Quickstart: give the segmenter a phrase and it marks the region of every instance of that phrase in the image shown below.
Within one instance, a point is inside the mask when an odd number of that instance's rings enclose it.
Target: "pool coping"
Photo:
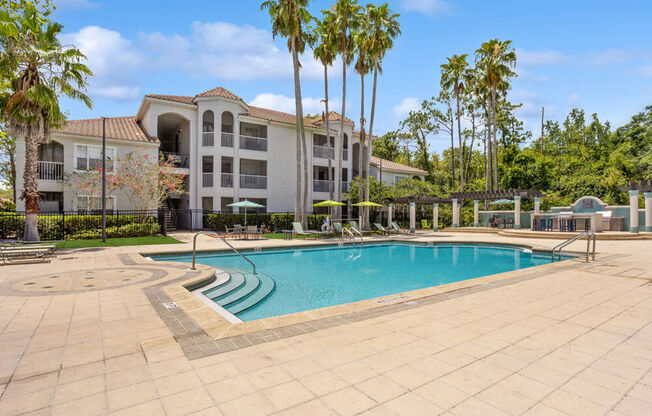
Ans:
[[[186,328],[176,334],[173,329],[173,335],[186,354],[191,359],[228,351],[278,339],[384,314],[403,305],[419,305],[428,300],[435,301],[439,298],[447,298],[460,295],[473,290],[487,290],[498,285],[509,284],[528,278],[540,277],[551,271],[586,265],[577,258],[475,278],[343,304],[239,323],[231,322],[191,292],[216,280],[214,273],[210,278],[181,280],[160,286],[161,293],[157,300],[166,298],[175,303],[193,324],[191,331]],[[551,253],[550,249],[530,244],[500,243],[481,241],[418,241],[385,239],[373,241],[367,244],[402,243],[425,245],[460,245],[475,244],[491,246],[517,247],[531,250],[536,253],[547,254]],[[336,246],[341,244],[326,244],[322,243],[272,247],[254,251]],[[171,252],[143,253],[140,256],[167,255],[186,255],[189,251],[175,251]],[[219,248],[218,250],[203,250],[202,253],[213,253],[230,252]],[[188,264],[172,261],[161,261],[177,267]],[[566,253],[579,254],[575,251]]]

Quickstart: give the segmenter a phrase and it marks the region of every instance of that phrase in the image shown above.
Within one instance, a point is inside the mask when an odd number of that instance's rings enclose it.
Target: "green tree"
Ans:
[[[395,161],[400,157],[401,153],[400,149],[399,132],[397,131],[391,131],[386,133],[372,142],[372,153],[373,155],[386,160]]]
[[[62,28],[60,24],[48,21],[32,4],[28,3],[18,18],[5,11],[0,11],[0,73],[11,75],[11,91],[0,96],[0,107],[6,120],[9,134],[16,138],[24,139],[26,148],[25,155],[24,188],[21,194],[26,206],[25,231],[25,241],[39,241],[37,226],[39,193],[37,183],[37,160],[39,143],[49,143],[51,129],[62,127],[66,121],[59,104],[59,95],[82,101],[90,108],[93,101],[84,93],[87,83],[87,77],[92,74],[89,68],[82,63],[86,58],[77,48],[63,46],[58,38]]]
[[[450,58],[446,58],[447,62],[441,65],[441,78],[440,82],[442,89],[452,92],[456,100],[456,113],[459,151],[460,187],[460,192],[464,192],[464,154],[462,142],[461,117],[460,105],[461,97],[464,93],[465,86],[464,85],[465,76],[468,69],[468,64],[466,60],[468,54],[454,55]],[[454,147],[452,147],[453,151],[454,154]]]

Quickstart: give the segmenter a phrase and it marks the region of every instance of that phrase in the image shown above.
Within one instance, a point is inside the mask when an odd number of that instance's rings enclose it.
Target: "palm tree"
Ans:
[[[48,143],[50,139],[50,130],[62,127],[65,123],[65,116],[61,110],[58,98],[60,94],[81,101],[91,109],[92,101],[85,93],[87,77],[92,75],[91,70],[82,62],[86,58],[76,47],[63,47],[58,38],[63,26],[46,20],[31,3],[27,3],[21,15],[13,17],[5,11],[0,12],[0,74],[10,74],[11,82],[11,90],[0,97],[0,109],[3,113],[10,135],[25,140],[25,155],[24,186],[21,196],[25,201],[26,211],[24,240],[29,241],[39,241],[37,226],[40,196],[37,181],[37,163],[39,143]]]
[[[331,7],[335,18],[333,23],[337,38],[337,44],[338,52],[342,58],[342,102],[338,149],[337,178],[336,189],[337,201],[342,201],[342,180],[341,176],[342,172],[343,155],[344,128],[346,108],[346,73],[348,65],[352,62],[354,55],[354,42],[353,35],[359,26],[361,6],[354,0],[339,0]],[[336,216],[341,217],[341,212],[338,206]]]
[[[272,32],[274,37],[280,35],[288,38],[288,49],[292,56],[293,64],[297,132],[296,145],[297,179],[294,221],[300,221],[305,228],[307,222],[308,176],[307,155],[299,71],[300,65],[298,54],[304,52],[306,43],[306,33],[304,28],[312,18],[307,9],[309,0],[270,0],[263,2],[260,9],[268,9],[272,23]],[[302,158],[303,160],[303,182],[301,172]]]
[[[393,41],[400,33],[400,26],[398,20],[399,15],[392,12],[387,3],[380,6],[376,6],[372,4],[367,5],[367,13],[370,24],[371,57],[373,62],[374,77],[372,91],[372,99],[369,128],[369,136],[370,142],[367,148],[367,167],[371,157],[371,153],[373,136],[372,136],[375,113],[377,82],[378,73],[382,73],[382,61],[387,51],[393,47]],[[370,195],[370,181],[367,180],[365,184],[365,200],[369,201]],[[367,207],[365,211],[366,222],[369,223],[369,211]]]
[[[483,43],[476,53],[480,59],[480,63],[483,71],[484,79],[489,91],[492,131],[493,140],[490,138],[493,142],[491,151],[492,155],[492,188],[498,186],[497,167],[497,149],[496,126],[496,95],[499,88],[505,92],[509,87],[509,81],[515,74],[511,69],[515,67],[516,61],[516,55],[514,50],[511,46],[511,41],[501,41],[497,39],[493,39]]]
[[[441,65],[441,85],[443,89],[448,90],[452,89],[456,99],[456,112],[458,136],[460,173],[460,192],[464,192],[464,155],[462,143],[460,104],[460,97],[464,91],[464,75],[468,65],[466,60],[467,54],[461,55],[454,55],[450,58],[447,58],[447,63]],[[454,159],[454,148],[453,150],[452,159]]]
[[[324,18],[316,23],[315,34],[314,38],[317,43],[314,49],[314,57],[321,62],[324,67],[324,80],[325,96],[324,100],[325,106],[325,118],[328,154],[328,170],[329,192],[329,199],[333,201],[334,195],[334,189],[333,185],[331,145],[330,135],[328,81],[328,66],[332,65],[337,55],[337,39],[334,27],[335,14],[329,10],[323,10]]]

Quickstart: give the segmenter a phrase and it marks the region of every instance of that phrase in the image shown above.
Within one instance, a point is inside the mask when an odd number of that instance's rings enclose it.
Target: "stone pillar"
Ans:
[[[520,208],[521,198],[519,195],[515,195],[514,198],[514,229],[519,229],[521,228],[520,219],[520,212],[521,212]]]
[[[479,221],[479,203],[478,199],[473,201],[474,205],[474,227],[478,227],[480,226]]]
[[[648,232],[652,232],[652,192],[646,192],[644,193],[645,205],[645,231]]]
[[[393,209],[393,205],[391,202],[388,206],[387,219],[387,228],[391,230],[392,228],[392,219]]]
[[[459,226],[459,208],[458,203],[456,198],[452,198],[452,227],[454,228],[458,228]]]
[[[539,197],[534,197],[534,214],[537,214],[541,212],[540,208],[541,198]],[[534,221],[535,221],[534,215],[531,215],[530,221],[531,223],[531,230],[535,230],[535,225]]]
[[[630,233],[639,233],[638,208],[638,200],[639,190],[629,190],[630,202]]]
[[[437,232],[438,230],[438,208],[439,204],[437,203],[433,203],[433,231]]]
[[[409,212],[410,220],[409,224],[410,226],[410,233],[415,233],[416,227],[416,217],[415,206],[415,202],[410,202],[409,205]]]

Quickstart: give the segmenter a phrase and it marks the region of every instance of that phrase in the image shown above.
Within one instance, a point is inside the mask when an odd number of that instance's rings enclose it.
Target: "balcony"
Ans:
[[[233,188],[233,174],[231,173],[221,173],[221,187],[224,188]]]
[[[63,162],[39,161],[37,162],[38,178],[40,180],[63,180]]]
[[[222,132],[221,135],[221,146],[224,147],[233,147],[233,137],[234,137],[233,133]]]
[[[202,187],[213,187],[213,173],[203,173],[202,176]]]
[[[327,159],[329,156],[329,152],[330,154],[331,159],[335,159],[335,150],[336,149],[327,147],[328,146],[313,145],[313,155],[314,157],[323,158]]]
[[[327,180],[313,180],[313,192],[329,192],[329,181]]]
[[[267,176],[257,175],[252,175],[240,174],[240,188],[257,189],[267,189]]]
[[[184,154],[168,152],[160,152],[164,159],[171,162],[175,168],[189,168],[190,162],[189,164],[190,159],[189,154]]]
[[[202,146],[205,147],[210,147],[214,146],[214,132],[203,132],[202,135]]]
[[[267,151],[267,139],[265,138],[256,137],[240,135],[239,141],[240,149],[252,150],[257,151]]]

